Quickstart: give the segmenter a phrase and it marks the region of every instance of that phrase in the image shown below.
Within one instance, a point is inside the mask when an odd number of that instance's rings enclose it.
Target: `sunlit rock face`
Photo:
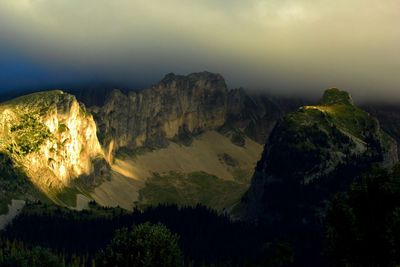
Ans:
[[[1,123],[0,136],[0,151],[9,154],[15,166],[20,167],[31,181],[45,192],[51,189],[61,189],[69,185],[76,178],[93,173],[92,163],[94,159],[104,157],[96,135],[96,125],[91,114],[87,112],[84,106],[79,103],[74,96],[58,91],[51,91],[27,95],[2,104],[0,108],[0,119]]]
[[[332,194],[346,188],[357,177],[367,170],[374,164],[388,167],[398,162],[396,141],[382,130],[377,119],[361,109],[355,106],[349,94],[334,88],[325,91],[324,95],[318,105],[301,107],[298,111],[287,114],[275,127],[264,150],[263,155],[256,168],[249,191],[243,201],[247,207],[247,217],[251,219],[258,219],[279,220],[286,216],[286,219],[295,214],[305,218],[296,218],[300,221],[306,221],[307,215],[313,216],[313,211],[323,208],[323,203]]]

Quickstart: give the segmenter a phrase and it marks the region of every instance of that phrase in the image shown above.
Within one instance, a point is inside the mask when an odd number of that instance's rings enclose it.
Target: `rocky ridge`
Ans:
[[[166,75],[160,82],[150,88],[137,92],[130,91],[127,95],[118,90],[113,91],[102,107],[96,107],[92,109],[98,126],[99,139],[104,147],[114,152],[123,147],[137,148],[146,147],[154,149],[166,147],[171,140],[189,143],[192,136],[210,130],[219,130],[237,140],[238,144],[242,141],[240,136],[243,132],[260,143],[264,143],[277,119],[283,115],[283,110],[267,97],[251,97],[242,89],[229,90],[222,75],[205,72],[190,74],[186,76],[171,74]]]
[[[330,195],[347,185],[356,177],[375,163],[385,166],[390,166],[398,161],[396,141],[381,129],[377,119],[355,106],[349,94],[334,88],[326,91],[319,105],[302,107],[297,111],[286,115],[275,127],[265,148],[261,159],[258,163],[253,177],[251,186],[243,201],[246,206],[246,216],[253,220],[263,219],[274,220],[279,220],[286,216],[293,216],[293,214],[307,214],[307,212],[298,212],[298,210],[307,208],[309,213],[314,213]]]

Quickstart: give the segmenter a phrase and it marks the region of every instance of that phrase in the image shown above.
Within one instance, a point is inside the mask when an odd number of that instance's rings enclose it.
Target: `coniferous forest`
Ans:
[[[239,221],[233,221],[228,217],[203,206],[189,207],[178,207],[174,205],[161,205],[131,212],[116,208],[103,208],[92,202],[90,210],[74,211],[62,207],[35,202],[27,204],[22,213],[1,234],[0,266],[395,266],[400,263],[400,221],[399,217],[400,195],[400,167],[396,166],[392,171],[375,168],[350,185],[346,192],[342,192],[335,195],[320,225],[289,227],[271,224],[257,224]]]

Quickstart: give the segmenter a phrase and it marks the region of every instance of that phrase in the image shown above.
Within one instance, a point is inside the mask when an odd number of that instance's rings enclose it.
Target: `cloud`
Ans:
[[[296,0],[210,0],[196,1],[172,0],[0,0],[0,56],[11,51],[35,64],[73,71],[82,75],[95,75],[108,79],[134,82],[139,80],[156,81],[163,73],[172,71],[182,73],[204,70],[220,72],[226,77],[230,85],[297,93],[318,91],[329,86],[337,86],[353,91],[358,96],[380,92],[400,98],[398,69],[400,69],[400,0],[394,0]]]

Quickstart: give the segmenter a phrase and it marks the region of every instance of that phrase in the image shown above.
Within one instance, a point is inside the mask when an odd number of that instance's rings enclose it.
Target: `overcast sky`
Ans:
[[[252,89],[294,93],[313,92],[320,94],[321,90],[335,86],[351,91],[357,97],[368,96],[400,99],[400,0],[196,0],[0,0],[0,88],[7,89],[35,87],[71,83],[111,81],[132,86],[143,86],[158,82],[166,72],[184,74],[205,70],[222,73],[231,88],[241,86]]]

